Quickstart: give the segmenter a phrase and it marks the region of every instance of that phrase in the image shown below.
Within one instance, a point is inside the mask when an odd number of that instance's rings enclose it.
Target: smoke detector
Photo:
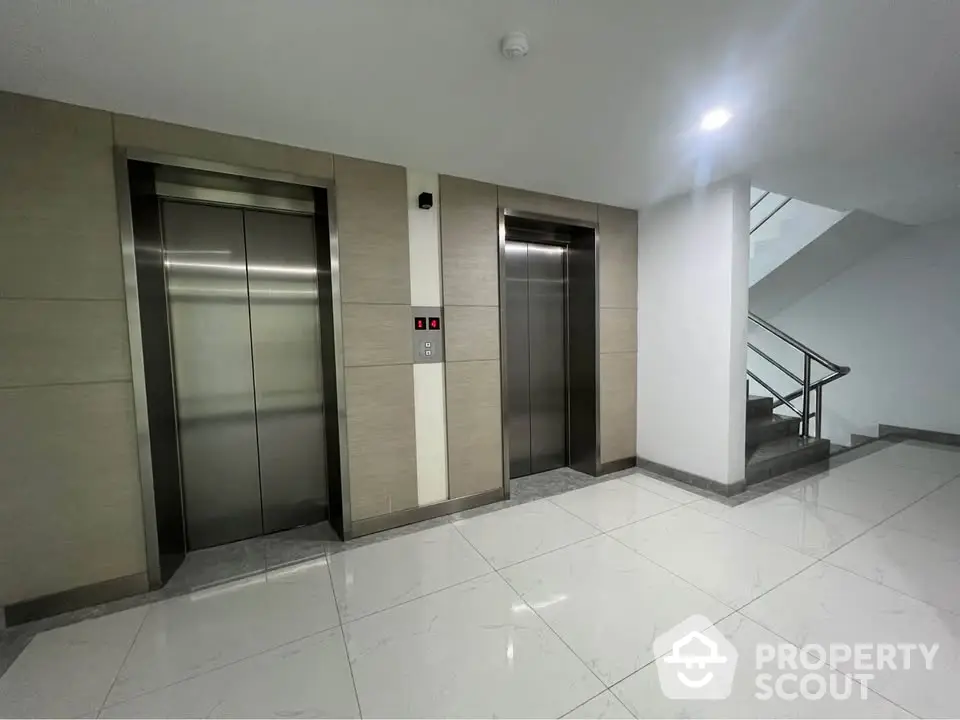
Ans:
[[[508,59],[515,59],[523,57],[527,55],[529,51],[529,42],[526,34],[520,31],[507,33],[501,40],[501,53]]]

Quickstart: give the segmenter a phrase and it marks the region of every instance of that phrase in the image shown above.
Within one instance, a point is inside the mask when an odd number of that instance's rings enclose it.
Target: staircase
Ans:
[[[802,422],[800,417],[774,414],[774,401],[773,397],[749,396],[747,403],[746,442],[746,466],[745,481],[748,486],[829,458],[831,448],[829,440],[800,436]]]

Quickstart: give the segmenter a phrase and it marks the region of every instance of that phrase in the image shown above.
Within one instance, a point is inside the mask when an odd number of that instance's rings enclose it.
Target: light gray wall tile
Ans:
[[[599,210],[599,242],[600,252],[599,285],[600,307],[629,308],[637,308],[637,287],[638,215],[637,211],[600,205]]]
[[[586,221],[593,223],[597,223],[597,205],[593,203],[501,186],[499,190],[499,207],[506,209],[524,211],[559,217]]]
[[[120,382],[0,390],[0,470],[2,497],[0,504],[0,606],[145,571],[145,555],[131,383]]]
[[[349,460],[351,516],[354,521],[417,506],[417,480],[413,369],[411,365],[347,368],[345,379]]]
[[[124,303],[119,301],[0,300],[0,387],[63,383],[100,382],[114,380],[127,380],[131,377],[129,348]]]
[[[342,308],[344,348],[344,361],[346,366],[360,366],[402,364],[411,364],[413,359],[412,322],[411,308],[406,305],[344,304]]]
[[[451,498],[463,497],[502,487],[503,480],[500,369],[499,361],[493,361],[447,362],[446,367],[446,400],[448,455],[448,479]]]
[[[108,113],[0,92],[0,163],[0,297],[43,298],[123,298],[123,284],[113,167],[111,119]]]
[[[628,352],[637,350],[637,309],[601,308],[599,312],[600,334],[600,353],[621,352]]]
[[[339,242],[341,291],[343,302],[401,304],[410,305],[409,235],[405,169],[401,167],[337,156],[335,160],[337,221]]]
[[[494,360],[499,358],[499,307],[449,306],[445,308],[444,319],[446,325],[445,336],[445,358],[449,362],[472,360]]]
[[[278,172],[287,172],[319,179],[333,178],[333,156],[329,153],[285,145],[120,114],[114,115],[116,145],[144,149],[158,152]]]
[[[496,186],[449,176],[440,176],[441,208],[440,212],[442,272],[444,305],[498,306],[499,302],[499,245]]]
[[[636,435],[637,359],[635,353],[600,354],[600,415],[601,437],[601,463],[636,456]]]

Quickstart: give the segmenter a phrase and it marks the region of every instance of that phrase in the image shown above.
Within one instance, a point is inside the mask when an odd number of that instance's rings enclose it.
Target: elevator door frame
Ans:
[[[336,187],[333,179],[248,167],[129,147],[117,146],[114,153],[114,163],[132,377],[134,411],[148,584],[152,588],[163,586],[172,571],[161,559],[161,529],[158,517],[158,489],[155,483],[155,467],[163,458],[154,458],[151,436],[151,412],[142,323],[141,290],[138,273],[144,264],[157,264],[147,256],[157,253],[149,238],[143,242],[144,224],[135,217],[134,204],[150,206],[150,199],[157,199],[155,215],[159,216],[159,200],[156,196],[156,179],[151,177],[147,198],[135,198],[141,179],[132,177],[134,167],[164,167],[233,176],[239,179],[302,186],[313,195],[321,301],[330,309],[321,320],[321,344],[324,399],[324,418],[327,453],[327,487],[331,524],[342,538],[352,537],[347,446],[338,230],[336,211]],[[275,211],[283,208],[267,206],[251,193],[245,202],[249,207]],[[152,235],[154,228],[147,226],[147,234]]]
[[[564,230],[571,235],[570,242],[553,243],[567,247],[565,285],[567,369],[566,408],[567,438],[567,466],[594,476],[600,473],[599,350],[599,235],[597,223],[576,219],[499,207],[498,212],[500,355],[502,456],[503,491],[506,498],[510,498],[510,439],[509,392],[507,354],[507,271],[506,248],[509,218]],[[580,339],[574,344],[572,337],[575,331]]]

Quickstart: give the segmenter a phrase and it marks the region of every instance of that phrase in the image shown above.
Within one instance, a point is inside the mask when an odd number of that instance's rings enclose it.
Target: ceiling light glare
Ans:
[[[712,109],[703,115],[700,125],[701,131],[711,132],[719,129],[726,125],[732,117],[732,113],[728,110],[721,107]]]

